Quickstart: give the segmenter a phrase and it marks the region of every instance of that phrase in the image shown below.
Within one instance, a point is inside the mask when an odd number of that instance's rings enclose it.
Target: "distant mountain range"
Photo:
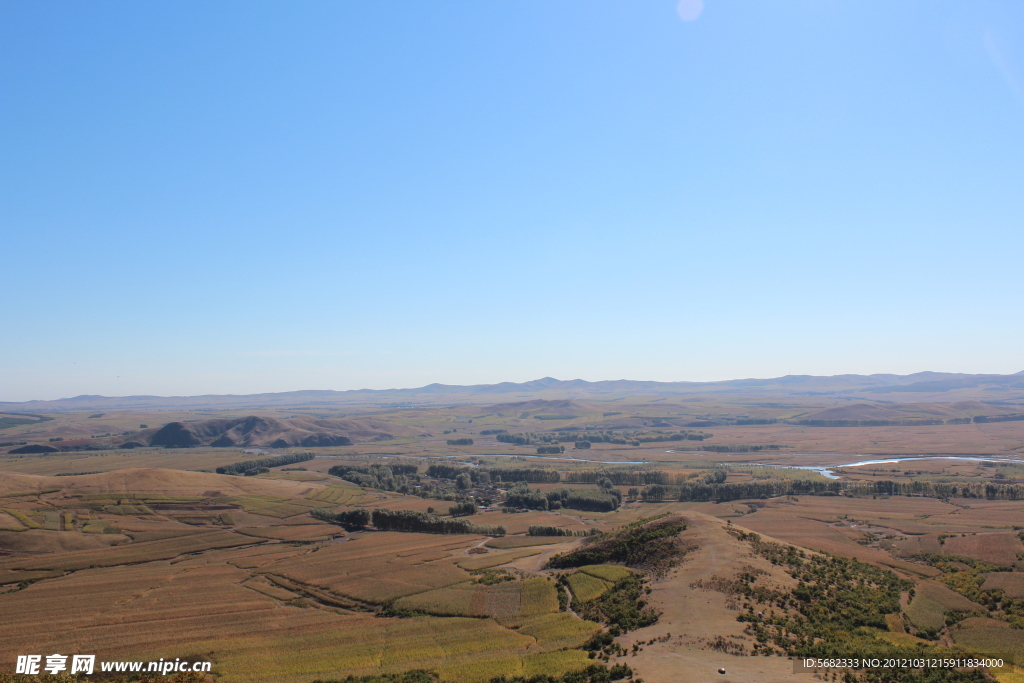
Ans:
[[[335,407],[395,406],[446,403],[487,403],[499,400],[532,398],[610,400],[621,398],[709,394],[727,398],[744,396],[838,396],[888,402],[958,401],[963,400],[1024,401],[1024,375],[1023,371],[1012,375],[924,372],[907,375],[882,374],[821,376],[795,375],[765,379],[743,379],[709,382],[667,382],[624,380],[601,381],[561,380],[549,377],[526,382],[467,386],[435,384],[417,388],[378,390],[365,389],[344,391],[312,390],[244,395],[210,395],[179,397],[142,396],[111,397],[87,395],[48,401],[0,402],[0,413],[49,413],[95,411],[156,411],[178,409],[203,410],[236,410],[252,408]]]

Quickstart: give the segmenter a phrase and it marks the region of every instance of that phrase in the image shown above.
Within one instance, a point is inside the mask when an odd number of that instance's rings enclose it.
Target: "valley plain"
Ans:
[[[11,672],[18,654],[93,653],[101,660],[203,659],[213,662],[212,680],[295,683],[388,675],[392,681],[590,680],[699,681],[808,681],[821,674],[794,670],[793,657],[993,656],[1006,663],[987,672],[953,671],[947,680],[1020,680],[1024,659],[1024,393],[1017,376],[931,376],[915,378],[812,378],[754,386],[618,387],[537,383],[485,390],[443,390],[333,397],[197,399],[79,399],[3,406],[0,459],[0,666]],[[866,680],[927,680],[928,671],[908,670]]]

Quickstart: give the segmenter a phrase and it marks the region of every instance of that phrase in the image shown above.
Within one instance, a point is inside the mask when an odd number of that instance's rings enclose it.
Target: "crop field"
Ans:
[[[321,507],[326,507],[330,505],[357,505],[361,504],[365,497],[362,489],[350,486],[328,485],[313,492],[305,497],[309,500],[327,504]]]
[[[588,602],[599,597],[608,591],[611,587],[613,583],[581,571],[577,571],[567,576],[567,581],[574,597],[581,602]]]
[[[1020,666],[1024,666],[1024,631],[1010,628],[1005,622],[982,618],[973,618],[965,620],[951,632],[955,644],[968,648],[972,651],[985,655],[1005,658]]]
[[[985,590],[994,589],[1002,590],[1008,597],[1021,599],[1024,598],[1024,572],[997,572],[985,575],[985,581],[981,588]]]
[[[524,548],[520,549],[515,549],[503,552],[494,552],[469,558],[465,558],[458,561],[458,566],[468,571],[472,571],[500,566],[521,558],[528,557],[539,554],[541,550],[534,548]]]
[[[395,602],[395,608],[445,616],[489,617],[501,620],[510,620],[518,617],[531,616],[558,611],[558,601],[553,582],[542,578],[533,578],[520,581],[509,581],[490,585],[468,582],[405,597]]]
[[[288,498],[264,496],[241,496],[231,500],[244,510],[251,513],[278,518],[285,518],[307,513],[310,509],[321,506],[316,501],[298,500]]]
[[[614,583],[633,574],[634,572],[624,567],[616,565],[588,565],[580,568],[579,572],[590,575],[611,583]]]
[[[552,650],[577,647],[588,640],[602,628],[599,624],[577,618],[564,612],[541,614],[522,621],[517,631],[535,638],[540,646]]]
[[[570,542],[576,539],[557,536],[544,537],[519,535],[517,536],[507,536],[490,539],[485,545],[489,548],[504,549],[550,545],[563,544]]]
[[[931,628],[937,630],[942,628],[945,624],[945,615],[947,611],[970,612],[974,610],[984,611],[984,607],[955,592],[944,585],[934,581],[924,580],[915,583],[915,595],[908,608],[907,614],[916,627],[923,629]]]
[[[262,567],[262,571],[281,575],[298,582],[323,588],[338,594],[377,604],[411,594],[449,586],[469,580],[469,574],[455,564],[454,551],[444,550],[456,543],[462,548],[480,540],[479,536],[446,536],[383,532],[374,534],[354,534],[352,540],[323,548],[312,555],[282,560]]]
[[[332,525],[322,524],[311,524],[307,525],[287,525],[264,527],[247,527],[239,528],[236,532],[243,535],[269,539],[275,539],[284,541],[305,542],[323,541],[341,534],[341,530]]]
[[[976,533],[969,535],[961,535],[944,539],[943,552],[946,554],[962,556],[1002,565],[1012,565],[1017,559],[1019,554],[1024,552],[1024,546],[1015,533]]]

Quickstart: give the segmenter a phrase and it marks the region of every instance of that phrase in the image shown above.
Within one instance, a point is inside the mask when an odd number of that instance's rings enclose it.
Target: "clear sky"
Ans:
[[[0,400],[46,399],[83,394],[194,394],[484,383],[539,378],[702,380],[805,374],[941,371],[1010,373],[1024,369],[1024,6],[1019,0],[683,0],[505,0],[340,2],[4,0],[0,16]]]

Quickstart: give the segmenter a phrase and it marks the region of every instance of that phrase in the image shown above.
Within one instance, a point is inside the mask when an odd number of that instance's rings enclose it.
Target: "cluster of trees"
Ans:
[[[548,567],[557,569],[582,567],[586,565],[619,562],[628,566],[648,569],[657,573],[665,570],[677,561],[686,552],[686,548],[677,537],[686,528],[686,524],[681,518],[641,519],[576,550],[554,555],[548,562]]]
[[[566,536],[588,536],[599,535],[601,532],[595,528],[587,530],[573,530],[557,526],[537,525],[531,525],[528,529],[528,536],[557,536],[561,537]]]
[[[609,483],[609,487],[600,490],[590,489],[571,489],[561,488],[547,493],[548,507],[554,509],[565,508],[588,511],[603,512],[614,511],[620,506],[622,495],[617,489],[611,488]]]
[[[310,511],[310,515],[315,518],[332,523],[338,524],[350,530],[363,529],[372,522],[372,516],[370,511],[364,508],[358,508],[339,512],[335,512],[326,508],[317,508]]]
[[[564,508],[591,511],[612,511],[618,508],[621,503],[621,493],[608,482],[607,486],[600,489],[573,489],[561,488],[545,493],[531,489],[524,485],[518,485],[506,492],[505,505],[509,507],[539,510],[559,509]]]
[[[274,467],[312,460],[316,456],[312,453],[306,452],[307,453],[294,454],[255,459],[233,463],[225,466],[217,467],[216,472],[220,474],[238,475],[257,468],[269,468]]]
[[[473,438],[458,438],[456,439],[449,439],[446,441],[447,445],[452,446],[469,446],[474,444]]]
[[[430,465],[427,470],[427,475],[434,478],[445,479],[455,479],[463,474],[467,474],[474,483],[517,482],[542,483],[558,483],[561,479],[559,472],[552,470],[524,468],[500,468],[466,467],[444,463]]]
[[[372,514],[373,526],[382,531],[391,531],[448,534],[477,534],[493,536],[504,536],[507,532],[507,527],[500,525],[477,525],[466,520],[456,519],[447,519],[426,513],[409,510],[393,510],[375,509]]]
[[[479,432],[481,436],[495,435],[504,434],[508,433],[506,429],[486,429]]]
[[[330,468],[328,474],[339,477],[363,487],[405,493],[414,492],[414,487],[409,478],[417,474],[417,465],[401,464],[396,464],[363,466],[338,465]]]
[[[528,486],[516,486],[506,492],[505,502],[505,506],[515,508],[523,508],[537,510],[545,510],[549,509],[548,499],[546,495],[538,491],[531,490]]]
[[[574,448],[579,449],[590,449],[592,445],[592,442],[584,440],[579,441],[575,441]]]
[[[449,515],[454,516],[468,516],[475,515],[478,511],[476,503],[471,500],[456,503],[455,505],[448,507]]]
[[[533,441],[530,436],[523,434],[511,434],[507,432],[498,433],[496,437],[496,441],[518,445],[530,445]]]
[[[798,583],[793,590],[778,590],[749,581],[733,581],[729,591],[739,598],[745,608],[738,620],[747,624],[746,632],[755,638],[754,654],[784,654],[790,657],[884,659],[943,657],[942,651],[918,644],[899,644],[879,639],[873,634],[887,629],[886,615],[899,614],[901,593],[914,587],[912,582],[900,579],[892,572],[853,560],[817,553],[809,555],[791,546],[762,541],[757,534],[733,531],[737,538],[749,542],[756,553],[783,567]],[[882,677],[850,673],[843,680],[897,683],[913,681],[956,682],[986,680],[980,672],[938,668],[939,676],[927,675],[930,670],[888,669]]]
[[[574,608],[583,619],[606,624],[609,628],[607,635],[613,638],[625,632],[650,626],[657,622],[661,613],[648,605],[645,599],[645,579],[639,574],[632,574],[617,581],[607,592],[593,600],[574,604]]]
[[[550,446],[539,446],[536,450],[537,454],[560,454],[565,452],[565,446],[552,445]]]

